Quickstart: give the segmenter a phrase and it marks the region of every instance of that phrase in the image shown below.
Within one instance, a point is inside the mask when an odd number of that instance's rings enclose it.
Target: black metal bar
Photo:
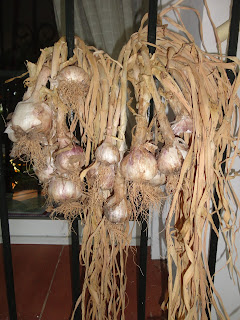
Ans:
[[[79,239],[78,222],[78,218],[73,221],[71,234],[72,244],[72,263],[71,267],[72,277],[72,291],[73,307],[75,306],[76,302],[80,295],[81,290],[80,289],[80,274],[79,253]],[[74,319],[77,320],[81,319],[81,309],[79,305],[75,313]]]
[[[143,219],[141,226],[140,250],[140,259],[139,263],[140,269],[139,273],[138,292],[138,320],[145,320],[145,313],[146,293],[146,289],[147,267],[147,252],[148,230],[148,225],[147,221]],[[157,12],[157,0],[149,0],[149,5],[148,28],[148,42],[155,44],[156,42],[156,34]],[[150,101],[149,116],[149,121],[151,121],[153,114],[153,109],[154,107],[153,100]],[[152,54],[155,52],[155,47],[148,45],[149,53]]]
[[[66,39],[68,46],[68,58],[70,58],[73,56],[74,42],[74,0],[65,0],[65,11],[66,29]]]
[[[239,33],[240,13],[240,0],[233,0],[232,7],[232,11],[230,27],[229,41],[228,52],[228,56],[236,56],[237,51],[238,37]],[[214,282],[214,277],[216,266],[216,262],[218,242],[218,237],[212,227],[211,229],[210,236],[209,251],[208,264],[211,277]],[[216,204],[216,208],[214,205],[214,210],[215,212],[212,217],[216,228],[219,232],[220,222],[218,216],[217,210],[219,203],[219,198],[215,188],[214,195],[214,199]],[[225,173],[226,161],[225,163],[226,158],[227,150],[226,148],[223,154],[223,161],[221,167],[223,174]],[[232,84],[234,80],[234,75],[231,70],[227,70],[229,80]],[[209,304],[209,311],[206,307],[206,313],[209,320],[210,318],[211,308],[211,304]],[[221,209],[220,214],[221,216],[221,212],[222,214]],[[223,114],[224,116],[224,111]]]
[[[71,258],[72,262],[71,266],[72,278],[72,289],[73,309],[76,303],[76,302],[80,295],[80,275],[79,252],[79,237],[78,220],[77,218],[73,221],[71,235],[72,243]],[[68,46],[68,58],[71,58],[73,56],[74,42],[74,0],[65,0],[65,8],[66,30],[66,39]],[[74,319],[81,319],[81,309],[79,305],[75,313]]]
[[[148,25],[148,42],[154,44],[156,44],[156,34],[157,16],[157,0],[149,0],[149,6]],[[152,54],[155,52],[155,48],[156,47],[148,45],[149,51],[149,53]]]
[[[15,297],[14,282],[13,272],[12,259],[10,239],[9,228],[8,215],[8,211],[6,199],[6,192],[4,176],[3,156],[2,147],[2,132],[0,132],[0,201],[1,207],[0,211],[1,223],[2,234],[3,250],[4,265],[6,282],[7,296],[8,305],[9,313],[10,320],[17,320],[16,303]]]

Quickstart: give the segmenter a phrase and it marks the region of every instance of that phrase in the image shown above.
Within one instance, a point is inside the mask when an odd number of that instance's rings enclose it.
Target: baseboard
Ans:
[[[69,226],[67,222],[63,220],[40,220],[36,219],[32,220],[26,219],[9,219],[10,238],[12,244],[40,244],[63,245],[67,245],[71,244],[71,239],[69,231]],[[130,228],[133,228],[131,246],[135,246],[140,244],[140,237],[141,231],[139,225],[135,224],[133,227],[133,222],[130,222]],[[80,244],[81,242],[82,232],[83,228],[79,221],[79,232]],[[151,243],[151,231],[148,239],[148,245],[152,244]],[[2,243],[1,229],[0,231],[0,242]]]

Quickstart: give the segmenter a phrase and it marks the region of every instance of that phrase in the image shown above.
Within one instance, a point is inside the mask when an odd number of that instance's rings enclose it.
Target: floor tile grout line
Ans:
[[[58,266],[60,262],[63,250],[65,246],[66,245],[63,245],[60,253],[58,259],[53,275],[50,283],[49,288],[44,301],[41,311],[39,318],[39,320],[41,320],[43,315],[43,313],[45,309],[49,295],[52,287],[53,281],[54,281]]]

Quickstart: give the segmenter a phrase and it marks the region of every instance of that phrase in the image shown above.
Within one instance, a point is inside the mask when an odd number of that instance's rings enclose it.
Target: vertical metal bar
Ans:
[[[149,43],[156,44],[156,34],[157,16],[157,0],[149,0],[149,7],[148,26],[148,41]],[[150,45],[148,47],[149,49],[149,53],[152,54],[155,52],[155,47]]]
[[[232,11],[230,27],[229,42],[228,52],[228,56],[236,56],[237,51],[238,37],[239,33],[240,13],[240,0],[233,0],[232,7]],[[211,229],[210,236],[209,251],[208,264],[211,277],[214,282],[214,277],[216,266],[217,249],[218,243],[218,237],[212,227]],[[216,229],[219,231],[220,224],[218,216],[217,210],[219,203],[219,198],[215,188],[214,193],[214,197],[216,204],[216,208],[215,206],[213,210],[217,212],[212,216]],[[225,161],[226,159],[227,149],[224,150],[223,156],[223,160],[221,168],[224,175],[226,163]],[[234,75],[231,70],[227,70],[228,77],[231,84],[234,82]],[[209,306],[210,313],[208,310],[206,307],[206,313],[209,320],[211,317],[211,303]],[[220,216],[221,214],[223,212],[220,212]],[[224,116],[224,111],[223,114]]]
[[[72,289],[73,307],[75,306],[76,302],[79,297],[80,293],[80,275],[79,252],[79,239],[78,218],[73,221],[71,234],[72,244],[71,256],[72,262],[71,270],[72,272]],[[68,46],[68,58],[71,58],[73,56],[74,42],[74,0],[65,0],[65,9],[66,31],[66,39]],[[74,319],[81,319],[81,309],[79,306],[75,313]]]
[[[70,58],[73,56],[74,42],[74,0],[65,0],[65,11],[66,29],[66,38],[68,46],[68,58]]]
[[[146,294],[147,260],[147,252],[148,230],[148,225],[147,221],[143,220],[141,227],[140,250],[140,258],[139,265],[140,267],[138,287],[138,320],[145,320],[145,312]],[[148,28],[148,42],[155,44],[156,42],[156,34],[157,12],[157,0],[149,0],[149,5]],[[151,121],[153,114],[153,109],[154,107],[153,100],[150,101],[149,116],[149,121]],[[155,47],[148,45],[149,53],[152,54],[155,52]]]
[[[6,193],[4,177],[3,157],[2,148],[2,132],[0,132],[0,201],[1,207],[0,211],[1,225],[2,232],[3,250],[4,265],[6,282],[7,296],[8,305],[9,313],[10,320],[17,320],[16,304],[15,297],[14,282],[13,271],[12,260],[11,249],[9,229],[8,216],[8,212],[6,198]]]
[[[72,265],[71,269],[72,273],[72,291],[73,307],[75,306],[76,302],[80,295],[80,274],[79,253],[79,239],[78,222],[78,218],[73,221],[71,234],[72,244],[72,248],[71,252],[72,256]],[[79,305],[75,313],[74,319],[77,320],[81,319],[81,309]]]

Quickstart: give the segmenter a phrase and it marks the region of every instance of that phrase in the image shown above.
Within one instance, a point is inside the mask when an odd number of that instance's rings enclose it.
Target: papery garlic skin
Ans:
[[[17,138],[13,129],[12,128],[12,122],[10,121],[7,126],[7,127],[4,132],[4,133],[8,134],[8,138],[13,142],[17,142],[18,139]]]
[[[88,171],[86,175],[88,181],[90,185],[93,185],[96,180],[98,179],[99,187],[103,190],[110,190],[113,188],[115,180],[115,166],[113,165],[109,165],[101,164],[98,161],[93,167],[93,168]]]
[[[127,200],[124,198],[120,200],[119,201],[115,195],[111,197],[110,197],[104,206],[103,211],[104,209],[104,214],[108,221],[109,221],[113,223],[123,223],[127,220],[128,216]]]
[[[63,80],[68,81],[85,82],[89,82],[89,74],[80,67],[74,66],[67,66],[60,71],[57,77],[58,81],[62,81]]]
[[[51,126],[52,113],[50,107],[46,104],[42,102],[35,103],[24,101],[18,103],[12,117],[11,123],[13,128],[16,127],[20,127],[24,132],[28,132],[32,129],[36,127],[38,127],[39,132],[47,132],[50,130]]]
[[[51,179],[52,177],[53,172],[57,169],[56,168],[54,164],[54,161],[52,156],[48,156],[46,160],[46,168],[41,170],[39,170],[34,167],[33,168],[38,178],[40,183],[44,183]]]
[[[177,137],[174,139],[173,146],[176,147],[181,154],[183,158],[184,159],[185,159],[188,153],[188,146],[184,140],[180,138]]]
[[[76,185],[73,181],[64,179],[62,178],[55,178],[55,177],[50,181],[48,189],[48,194],[55,202],[59,202],[71,199],[76,200],[80,198],[82,194],[81,189],[80,187]]]
[[[158,172],[154,177],[154,178],[149,181],[150,184],[154,186],[158,186],[163,185],[166,183],[166,175],[162,173],[161,174],[158,170]]]
[[[100,180],[100,188],[103,190],[110,190],[114,187],[115,177],[115,172],[114,165],[109,165],[111,166],[106,166],[105,171],[105,173],[103,169],[104,174],[101,175]]]
[[[66,84],[70,85],[74,83],[78,85],[81,96],[83,93],[84,97],[87,93],[89,89],[90,83],[90,79],[88,73],[84,71],[81,67],[73,66],[67,66],[60,71],[56,78],[54,85],[61,89],[61,85],[65,83]]]
[[[27,133],[31,131],[36,129],[36,132],[47,133],[50,131],[52,122],[52,111],[50,107],[44,102],[40,100],[40,89],[45,86],[48,80],[50,73],[50,69],[44,65],[38,76],[36,84],[33,91],[31,90],[32,94],[29,98],[18,103],[12,116],[11,120],[8,124],[8,128],[4,131],[9,134],[9,138],[17,141],[16,137],[17,136],[13,137],[12,132],[20,128],[23,132]]]
[[[85,153],[81,147],[79,146],[73,146],[70,150],[64,151],[60,153],[56,156],[55,164],[58,170],[62,172],[68,171],[79,170],[85,165]]]
[[[186,115],[179,117],[172,123],[171,127],[174,133],[174,135],[178,136],[179,135],[183,133],[192,133],[193,131],[193,120],[188,116],[184,116]]]
[[[146,150],[144,147],[140,146],[141,147],[136,147],[132,149],[128,155],[123,158],[120,165],[121,172],[123,176],[126,180],[139,181],[148,181],[154,178],[156,175],[158,171],[157,164],[157,162],[153,154]]]
[[[118,163],[120,159],[120,155],[118,150],[117,147],[112,144],[105,141],[96,149],[95,154],[96,160],[102,163],[114,164]]]
[[[165,187],[166,192],[168,195],[176,193],[175,192],[178,184],[179,178],[179,174],[170,174],[172,175],[168,175],[166,185],[166,189]]]
[[[181,167],[182,167],[183,159],[182,155],[178,150],[176,147],[163,147],[160,153],[157,161],[160,172],[165,174],[168,175],[180,171]]]

